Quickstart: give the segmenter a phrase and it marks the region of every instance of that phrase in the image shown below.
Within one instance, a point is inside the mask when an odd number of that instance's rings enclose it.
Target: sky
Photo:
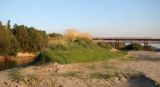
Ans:
[[[91,33],[92,36],[97,37],[95,36],[104,37],[147,37],[160,38],[160,0],[0,0],[0,22],[1,20],[4,24],[9,20],[10,20],[12,25],[16,24],[15,23],[19,24],[23,24],[27,26],[34,27],[38,29],[44,30],[48,33],[55,32],[59,33],[63,33],[66,29],[76,29],[83,32],[87,32]]]

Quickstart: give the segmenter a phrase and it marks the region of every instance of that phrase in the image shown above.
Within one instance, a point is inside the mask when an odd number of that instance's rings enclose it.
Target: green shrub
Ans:
[[[143,46],[143,49],[146,51],[156,51],[157,49],[158,48],[154,47],[147,45],[149,46]]]
[[[116,49],[121,49],[125,47],[125,43],[114,43]]]
[[[112,48],[112,44],[105,42],[97,42],[97,45],[103,48],[107,49],[111,49]]]
[[[141,44],[135,43],[131,43],[133,44],[128,45],[121,50],[135,50],[136,51],[143,50],[143,46]]]
[[[35,63],[42,64],[46,63],[47,62],[52,62],[53,60],[52,59],[52,55],[48,54],[50,53],[45,52],[41,52],[37,57],[35,61]]]

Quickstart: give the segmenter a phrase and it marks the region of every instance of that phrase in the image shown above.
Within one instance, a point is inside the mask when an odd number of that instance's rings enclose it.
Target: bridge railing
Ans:
[[[160,44],[160,39],[158,38],[132,38],[130,37],[126,38],[128,37],[123,38],[119,37],[113,38],[112,36],[111,38],[107,37],[94,37],[93,40],[96,41],[101,41],[110,42],[114,42],[123,43],[121,42],[126,43],[141,43],[154,44]]]

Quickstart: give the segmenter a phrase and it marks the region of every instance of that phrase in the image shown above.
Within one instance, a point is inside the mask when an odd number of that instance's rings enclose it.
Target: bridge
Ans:
[[[145,45],[152,44],[160,44],[160,38],[145,38],[131,37],[93,37],[93,40],[96,41],[101,41],[115,43],[141,43]]]

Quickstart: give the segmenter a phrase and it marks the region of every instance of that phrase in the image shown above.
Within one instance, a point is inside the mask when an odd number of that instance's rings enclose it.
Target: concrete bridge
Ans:
[[[141,43],[145,45],[152,44],[160,44],[160,38],[145,38],[131,37],[94,37],[93,40],[96,41],[101,41],[115,43]]]

